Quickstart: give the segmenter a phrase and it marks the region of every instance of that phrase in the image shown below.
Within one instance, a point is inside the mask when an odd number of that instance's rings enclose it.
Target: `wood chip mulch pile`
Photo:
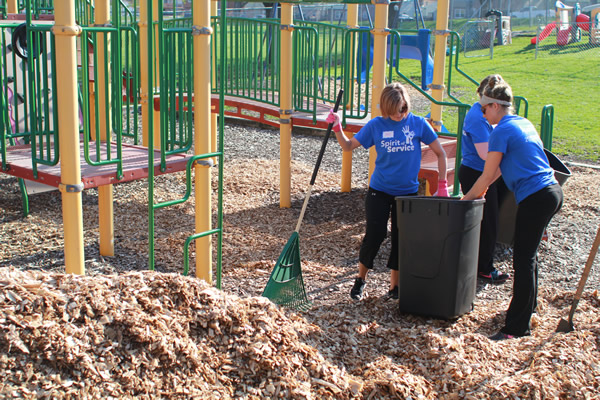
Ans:
[[[182,244],[194,229],[193,203],[157,210],[156,271],[147,271],[147,202],[144,181],[115,186],[115,257],[101,257],[98,252],[97,193],[90,189],[83,194],[86,261],[86,276],[64,275],[60,195],[54,192],[31,196],[32,214],[23,219],[15,180],[0,175],[0,398],[91,398],[348,399],[398,399],[598,398],[600,394],[600,321],[599,268],[595,265],[575,315],[575,331],[568,333],[555,333],[559,321],[567,315],[600,220],[597,186],[599,170],[577,167],[565,185],[565,205],[550,226],[551,239],[540,246],[540,286],[537,312],[532,319],[532,336],[492,343],[487,337],[500,329],[511,294],[511,281],[503,285],[478,284],[473,310],[453,321],[400,313],[397,302],[385,299],[390,273],[384,268],[390,241],[386,241],[369,276],[366,299],[354,303],[348,295],[356,269],[358,249],[364,230],[364,177],[356,172],[353,192],[339,192],[339,162],[324,166],[317,179],[300,233],[303,276],[312,308],[304,313],[278,307],[260,296],[276,261],[296,223],[321,140],[298,139],[300,149],[304,140],[316,142],[306,157],[293,158],[292,209],[279,208],[278,161],[267,156],[230,158],[225,164],[223,262],[222,291],[182,273]],[[182,174],[158,178],[157,201],[174,197],[181,192]],[[511,248],[498,246],[496,267],[511,273]],[[265,147],[278,145],[276,135],[259,131]],[[241,148],[255,142],[246,131]],[[339,150],[331,147],[327,154],[337,158]]]

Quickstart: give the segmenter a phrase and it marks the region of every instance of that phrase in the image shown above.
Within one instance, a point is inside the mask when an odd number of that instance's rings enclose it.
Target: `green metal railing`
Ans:
[[[24,10],[27,10],[27,12],[31,12],[34,19],[39,19],[41,15],[50,15],[54,13],[54,0],[18,0],[18,9],[20,13]]]
[[[306,82],[308,71],[304,71],[300,74],[295,75],[294,80],[293,103],[298,110],[313,113],[313,118],[316,122],[316,104],[320,102],[334,104],[337,94],[344,84],[340,78],[345,76],[344,40],[346,28],[319,22],[311,22],[303,20],[294,20],[294,27],[299,32],[294,35],[295,51],[302,61],[302,68],[309,69],[314,76],[314,86],[307,81]],[[307,40],[310,44],[304,44]]]
[[[159,38],[159,47],[161,54],[160,84],[161,146],[161,170],[165,171],[166,163],[165,157],[170,154],[186,152],[191,149],[193,136],[193,57],[192,28],[171,28],[161,30],[162,34]]]
[[[116,164],[117,172],[117,179],[122,179],[123,175],[122,142],[122,94],[121,43],[118,25],[117,27],[82,27],[82,44],[85,49],[88,40],[97,45],[93,47],[90,60],[88,51],[82,51],[81,55],[83,68],[82,90],[83,94],[84,156],[87,163],[93,166]],[[93,79],[97,82],[98,75],[103,75],[109,84],[104,86],[104,98],[108,101],[105,105],[106,115],[100,115],[100,101],[94,102],[94,108],[90,109],[91,77],[88,65],[92,65]],[[104,63],[100,65],[99,58],[100,54],[98,49],[99,37],[105,43],[104,50]],[[97,99],[100,88],[96,85],[95,90]],[[92,112],[94,116],[95,126],[91,126]],[[114,153],[112,149],[112,142],[116,142],[116,147]],[[105,131],[101,132],[101,125],[106,127]],[[95,138],[90,134],[95,131]],[[100,123],[102,118],[104,123]]]
[[[554,108],[552,104],[547,104],[549,105],[544,106],[541,113],[541,124],[540,135],[544,146],[547,150],[552,151],[553,130],[554,112]]]
[[[140,102],[140,69],[138,37],[139,37],[135,26],[129,25],[120,27],[121,43],[122,49],[121,53],[122,85],[124,93],[123,97],[122,108],[123,121],[122,128],[122,135],[131,138],[136,146],[139,142],[139,121],[137,117],[131,118],[129,117],[137,115]]]
[[[57,165],[59,158],[58,123],[57,112],[50,113],[50,107],[57,110],[57,102],[56,95],[57,91],[56,82],[56,59],[51,55],[55,53],[55,44],[50,25],[30,25],[27,30],[28,42],[28,50],[27,65],[29,82],[27,96],[27,101],[29,109],[29,120],[31,132],[30,138],[31,142],[33,169],[34,178],[38,177],[38,164],[49,165]],[[35,40],[40,48],[36,49]],[[49,44],[50,49],[44,49]],[[34,56],[40,50],[39,54]],[[50,63],[47,62],[50,57]]]
[[[218,17],[212,19],[214,32],[213,49],[213,55],[217,61],[216,82],[212,82],[212,93],[219,94],[218,88],[223,74],[225,83],[224,94],[261,102],[279,107],[280,74],[280,25],[278,21],[270,20],[260,20],[241,18],[228,18],[227,34],[225,40],[221,40],[222,31]],[[224,56],[227,61],[224,71],[219,67]],[[226,54],[221,56],[220,51]],[[292,66],[281,66],[287,68]]]
[[[92,26],[94,23],[94,6],[91,2],[91,0],[75,0],[75,16],[77,23],[81,26]]]
[[[309,27],[296,26],[293,38],[293,67],[292,86],[293,106],[296,111],[302,111],[312,113],[315,118],[313,122],[316,122],[317,95],[319,91],[319,87],[320,79],[318,75],[318,42],[319,36],[316,29]]]

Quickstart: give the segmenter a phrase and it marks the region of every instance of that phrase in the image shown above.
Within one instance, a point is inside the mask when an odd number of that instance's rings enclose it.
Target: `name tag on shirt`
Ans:
[[[394,136],[394,131],[384,131],[383,134],[383,138],[386,139],[393,138]]]

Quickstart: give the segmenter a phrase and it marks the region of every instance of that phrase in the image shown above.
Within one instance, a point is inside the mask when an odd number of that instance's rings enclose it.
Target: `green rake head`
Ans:
[[[307,298],[303,281],[301,267],[299,243],[299,235],[297,231],[294,231],[279,257],[262,295],[270,300],[274,303],[301,311],[305,311],[309,309],[312,304]]]

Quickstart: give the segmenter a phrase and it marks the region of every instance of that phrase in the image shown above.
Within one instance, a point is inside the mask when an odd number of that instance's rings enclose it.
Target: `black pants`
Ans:
[[[561,208],[563,201],[563,193],[560,185],[556,184],[547,187],[529,196],[518,204],[515,229],[513,263],[514,272],[513,295],[506,317],[505,326],[500,330],[504,333],[519,336],[524,336],[530,334],[530,319],[536,305],[537,293],[537,277],[538,273],[537,256],[537,251],[545,229],[553,216]]]
[[[498,181],[489,186],[485,196],[485,200],[479,245],[478,272],[487,275],[494,270],[493,259],[497,237],[498,227],[499,202],[498,189]],[[463,194],[466,194],[473,186],[477,179],[481,176],[482,172],[463,165],[460,166],[459,173],[459,180]]]
[[[359,260],[367,269],[373,269],[373,262],[378,252],[380,247],[387,235],[387,224],[391,214],[391,252],[388,260],[387,267],[394,270],[398,270],[398,234],[397,217],[395,196],[390,195],[381,191],[369,188],[365,201],[366,221],[366,232],[360,247],[359,256]],[[410,195],[417,195],[415,193]]]

